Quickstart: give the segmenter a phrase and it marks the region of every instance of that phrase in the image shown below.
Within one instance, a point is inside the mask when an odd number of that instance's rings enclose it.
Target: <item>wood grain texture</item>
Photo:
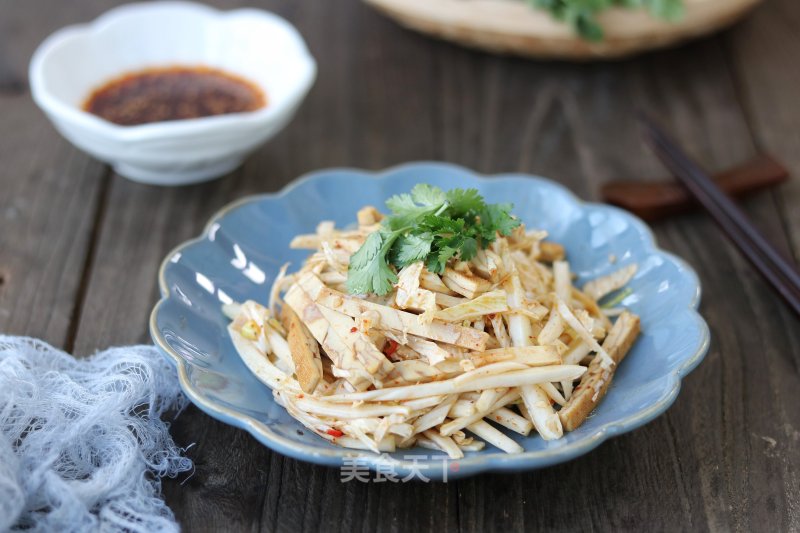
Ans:
[[[0,225],[0,331],[35,336],[58,345],[71,342],[73,320],[80,300],[79,291],[104,177],[107,172],[104,166],[76,150],[55,132],[43,114],[33,103],[28,90],[27,63],[39,41],[60,26],[80,20],[86,7],[67,6],[48,17],[43,17],[42,5],[21,4],[12,6],[4,1],[0,6],[3,15],[0,19],[0,120],[2,136],[0,140]]]
[[[0,19],[0,217],[6,225],[0,239],[0,292],[0,330],[38,335],[86,354],[106,346],[148,341],[147,316],[157,297],[156,270],[169,249],[200,232],[208,217],[229,201],[246,194],[276,190],[303,172],[330,166],[381,168],[410,160],[442,159],[489,173],[524,171],[557,179],[585,198],[597,200],[600,186],[611,179],[663,179],[666,174],[640,140],[632,110],[647,107],[675,132],[694,156],[712,171],[733,166],[767,146],[800,176],[800,107],[795,103],[800,7],[792,0],[772,0],[728,34],[634,60],[598,65],[538,63],[471,52],[404,31],[354,0],[303,2],[272,0],[258,3],[296,23],[319,62],[319,78],[293,124],[224,180],[196,186],[167,189],[138,185],[111,174],[61,141],[29,100],[24,75],[27,58],[37,42],[56,26],[94,17],[107,7],[100,2],[75,4],[55,15],[45,2],[14,3],[13,17]],[[637,431],[615,439],[571,463],[525,474],[486,475],[448,484],[340,483],[338,470],[309,465],[272,453],[244,432],[217,422],[191,406],[173,422],[173,435],[195,461],[193,476],[163,481],[167,501],[187,531],[335,531],[640,530],[791,530],[800,528],[800,411],[794,408],[800,380],[800,324],[702,213],[662,221],[653,228],[662,246],[687,259],[698,271],[704,287],[703,313],[712,328],[712,347],[705,362],[686,380],[679,398],[667,414]],[[797,177],[777,193],[760,193],[744,203],[746,211],[781,248],[800,250]],[[218,7],[238,7],[242,2],[218,1]]]
[[[800,26],[800,5],[790,0],[772,0],[767,6],[759,10],[736,32],[729,35],[726,41],[731,51],[733,66],[745,109],[748,114],[755,139],[762,146],[775,152],[796,176],[800,176],[800,107],[789,88],[798,86],[800,82],[800,66],[796,60],[800,51],[797,33]],[[795,259],[800,259],[800,181],[795,178],[783,186],[774,195],[791,235]]]

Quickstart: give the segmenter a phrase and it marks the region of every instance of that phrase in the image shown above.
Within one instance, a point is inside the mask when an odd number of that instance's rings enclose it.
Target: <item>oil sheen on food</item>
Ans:
[[[181,120],[235,113],[254,111],[267,105],[267,99],[263,90],[253,83],[239,76],[215,68],[187,66],[158,67],[127,73],[108,82],[91,93],[84,104],[86,111],[119,125],[130,126],[156,122]]]

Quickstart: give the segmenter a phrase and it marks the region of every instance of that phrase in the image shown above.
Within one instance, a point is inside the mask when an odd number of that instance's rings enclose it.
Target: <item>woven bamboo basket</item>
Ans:
[[[421,32],[470,47],[496,52],[539,58],[578,60],[613,59],[632,55],[653,49],[671,46],[715,31],[734,23],[763,0],[685,0],[685,15],[679,22],[669,22],[656,19],[644,10],[613,8],[601,14],[598,19],[604,30],[604,39],[599,42],[589,42],[579,38],[570,27],[553,19],[550,14],[533,8],[522,0],[364,0],[368,3],[403,25]]]

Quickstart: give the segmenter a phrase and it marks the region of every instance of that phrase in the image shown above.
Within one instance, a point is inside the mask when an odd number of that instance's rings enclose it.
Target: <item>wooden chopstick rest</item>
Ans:
[[[614,181],[602,186],[602,196],[606,202],[625,208],[645,220],[652,221],[699,207],[688,191],[679,182],[658,182]],[[771,156],[762,154],[740,165],[714,176],[714,180],[723,191],[736,198],[781,183],[789,177],[788,170]]]

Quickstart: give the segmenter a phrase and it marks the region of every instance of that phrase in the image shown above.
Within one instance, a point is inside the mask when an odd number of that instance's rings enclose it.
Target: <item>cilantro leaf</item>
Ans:
[[[685,15],[685,7],[682,0],[650,0],[645,2],[648,6],[649,11],[654,15],[669,21],[678,21]]]
[[[395,253],[392,258],[392,262],[401,268],[418,261],[424,260],[430,252],[434,237],[428,233],[423,233],[418,235],[412,234],[400,237],[394,247]]]
[[[350,257],[350,267],[357,270],[369,268],[370,264],[378,257],[383,244],[383,234],[379,230],[369,235],[362,246]]]
[[[418,212],[418,207],[415,203],[410,194],[404,193],[403,194],[395,195],[386,200],[386,205],[395,216],[402,216]]]
[[[387,223],[389,228],[393,230],[398,230],[413,223],[414,220],[428,213],[431,208],[417,206],[412,198],[410,194],[401,194],[393,196],[386,201],[386,205],[392,211],[392,216],[388,218]]]
[[[464,232],[466,223],[465,219],[453,219],[447,216],[443,215],[436,216],[432,215],[427,215],[417,222],[419,228],[436,235],[445,237]]]
[[[439,262],[438,254],[432,254],[427,257],[426,263],[426,267],[428,271],[433,273],[440,274],[444,273],[445,268],[444,264]]]
[[[380,295],[388,293],[391,289],[393,284],[397,282],[397,276],[388,264],[386,255],[396,236],[379,231],[370,234],[363,245],[351,256],[346,286],[349,292],[353,294],[361,294],[374,293]]]
[[[480,195],[477,189],[451,189],[446,194],[446,198],[449,204],[453,216],[462,216],[471,211],[478,212],[482,210],[486,205],[483,199]]]
[[[521,222],[510,214],[512,204],[487,204],[476,189],[453,189],[446,192],[439,188],[425,184],[418,184],[409,193],[392,196],[386,203],[392,214],[382,221],[381,229],[369,235],[364,243],[351,258],[348,272],[347,287],[349,292],[359,294],[373,293],[383,295],[391,291],[398,278],[396,271],[418,261],[423,261],[429,271],[441,274],[452,259],[468,261],[475,257],[479,248],[485,248],[496,239],[498,233],[507,237]]]
[[[472,259],[477,253],[477,248],[478,244],[477,240],[473,237],[468,237],[464,239],[459,252],[459,259],[463,261],[468,261]]]
[[[446,264],[448,260],[455,256],[458,252],[458,248],[449,246],[443,246],[439,251],[437,257],[438,262],[442,265]],[[444,268],[441,269],[444,270]]]
[[[406,193],[393,196],[387,200],[386,204],[392,212],[389,223],[391,229],[396,230],[413,224],[415,220],[434,213],[442,207],[446,201],[445,194],[441,189],[424,184],[418,184],[412,190],[410,195]]]
[[[502,235],[506,236],[510,235],[513,230],[520,225],[520,221],[511,216],[510,212],[513,207],[512,204],[505,203],[503,204],[488,204],[481,214],[481,219],[485,224],[487,228],[493,228]],[[494,237],[489,240],[493,241]]]
[[[411,190],[411,198],[417,203],[429,207],[439,207],[447,200],[447,196],[442,189],[426,184],[418,184]]]
[[[685,14],[684,0],[526,0],[528,4],[536,8],[549,12],[554,19],[561,21],[572,27],[579,36],[588,41],[599,41],[603,39],[603,28],[599,23],[597,17],[600,13],[616,6],[631,9],[647,9],[653,16],[670,21],[680,20]]]

